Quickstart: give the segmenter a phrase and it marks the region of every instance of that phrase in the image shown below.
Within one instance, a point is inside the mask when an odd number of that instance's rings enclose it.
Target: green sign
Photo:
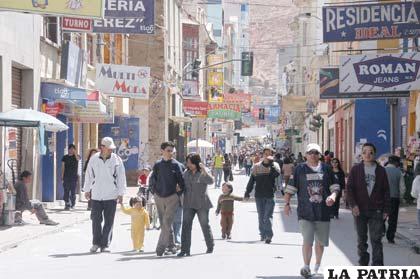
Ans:
[[[237,120],[241,120],[241,112],[237,112],[232,110],[222,109],[217,109],[215,110],[209,110],[208,113],[208,118],[218,119]]]

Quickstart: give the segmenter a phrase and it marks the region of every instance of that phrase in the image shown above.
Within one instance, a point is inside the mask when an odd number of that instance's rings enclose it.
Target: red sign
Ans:
[[[229,103],[233,103],[238,104],[241,106],[242,112],[248,112],[250,111],[251,103],[251,96],[250,94],[242,93],[225,93],[224,96],[224,102]]]
[[[55,117],[62,111],[63,107],[63,105],[59,103],[44,103],[42,106],[42,110],[43,112]]]
[[[61,22],[62,24],[62,29],[65,31],[90,32],[92,32],[92,28],[93,24],[91,19],[81,18],[63,17]]]
[[[211,110],[229,110],[237,112],[241,112],[241,108],[239,104],[231,103],[209,103],[209,105],[208,109]]]
[[[207,116],[208,108],[208,103],[206,102],[194,101],[184,100],[183,103],[183,108],[185,113],[189,113],[194,116]]]

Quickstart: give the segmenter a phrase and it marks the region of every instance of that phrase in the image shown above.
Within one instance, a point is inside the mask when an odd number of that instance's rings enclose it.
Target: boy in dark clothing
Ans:
[[[63,198],[65,202],[65,206],[64,210],[69,210],[75,206],[76,198],[76,192],[78,180],[79,179],[78,170],[80,156],[76,154],[76,148],[74,144],[70,144],[68,147],[68,154],[62,157],[62,181],[64,189],[64,196]]]
[[[223,194],[219,196],[218,202],[217,204],[216,215],[221,214],[222,239],[231,239],[231,232],[233,224],[234,206],[234,201],[243,201],[243,198],[232,195],[233,187],[231,183],[225,182],[222,187]]]

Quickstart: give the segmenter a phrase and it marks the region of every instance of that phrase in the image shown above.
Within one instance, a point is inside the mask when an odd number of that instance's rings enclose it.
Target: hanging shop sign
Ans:
[[[85,57],[85,51],[81,49],[75,44],[71,42],[67,42],[63,44],[61,59],[61,63],[60,78],[66,81],[76,87],[85,87],[87,78],[87,63]]]
[[[420,89],[420,80],[418,77],[420,65],[420,53],[404,53],[400,54],[374,55],[364,55],[344,56],[340,57],[340,65],[339,72],[340,80],[339,87],[340,93],[355,92],[380,92],[407,91]]]
[[[224,80],[223,76],[223,72],[209,72],[208,75],[208,84],[209,86],[213,86],[218,88],[222,88],[223,86]]]
[[[196,99],[201,97],[198,90],[198,82],[196,81],[183,81],[183,87],[182,94],[184,98],[191,99]]]
[[[63,103],[67,103],[73,105],[82,107],[86,107],[87,97],[87,93],[85,89],[67,86],[62,84],[45,82],[41,82],[41,98],[46,99],[50,101],[54,101]]]
[[[240,105],[236,104],[222,103],[209,103],[208,110],[208,118],[221,119],[236,120],[240,120],[242,115],[241,114],[241,110]]]
[[[87,107],[83,109],[79,108],[73,108],[70,112],[66,113],[70,122],[77,123],[98,123],[102,124],[107,123],[114,123],[114,113],[113,102],[108,98],[107,98],[97,91],[93,91],[88,93],[88,98]]]
[[[209,102],[212,103],[220,103],[224,102],[224,93],[223,95],[221,88],[211,87],[208,94],[209,98]]]
[[[282,99],[281,109],[285,112],[307,112],[307,100],[305,96],[283,96]]]
[[[223,66],[225,65],[222,64],[224,59],[224,55],[209,55],[207,59],[208,63],[208,65],[214,65],[216,66],[212,66],[209,68],[216,69],[223,69]],[[217,65],[215,65],[216,63]]]
[[[40,14],[57,15],[62,15],[82,17],[95,18],[103,18],[104,12],[103,0],[34,0],[30,1],[14,0],[0,0],[0,10],[8,10],[22,12],[36,13]]]
[[[244,112],[249,112],[251,107],[251,94],[241,93],[225,93],[224,96],[224,101],[227,103],[235,103],[240,105],[241,107],[241,111]]]
[[[389,91],[391,92],[379,91],[374,92],[372,91],[350,92],[340,92],[339,85],[340,81],[339,68],[322,68],[319,73],[320,87],[320,99],[335,99],[344,98],[348,99],[355,98],[384,98],[407,97],[410,95],[410,91]]]
[[[276,95],[253,95],[252,98],[253,105],[258,106],[263,106],[278,105],[278,96]]]
[[[338,42],[368,40],[395,39],[409,37],[416,37],[419,33],[419,27],[418,25],[420,13],[420,3],[416,2],[394,2],[392,3],[381,3],[354,5],[338,6],[327,6],[323,7],[323,28],[324,42]]]
[[[132,98],[143,99],[149,99],[150,72],[150,67],[143,67],[109,64],[97,64],[96,71],[96,89],[108,95],[112,96]]]
[[[193,101],[188,100],[184,100],[183,103],[183,107],[184,113],[188,113],[192,115],[193,116],[207,116],[208,110],[208,104],[207,102]]]

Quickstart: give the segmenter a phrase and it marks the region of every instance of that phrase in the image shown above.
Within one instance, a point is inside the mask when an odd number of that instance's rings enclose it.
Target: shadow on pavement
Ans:
[[[259,244],[269,246],[273,245],[276,246],[276,245],[279,246],[301,246],[301,244],[295,244],[279,243],[275,243],[273,242],[269,244],[265,244],[264,242],[260,241],[227,241],[227,242],[235,244]]]
[[[177,260],[186,259],[192,257],[198,256],[207,255],[206,253],[200,253],[198,254],[191,254],[190,256],[186,257],[177,257],[176,255],[172,255],[164,256],[159,257],[155,255],[154,256],[138,257],[126,257],[118,259],[117,261],[122,261],[122,262],[126,261],[137,260],[157,260],[170,259]],[[154,254],[156,253],[151,253]]]
[[[130,250],[131,251],[126,251],[111,253],[112,254],[118,254],[124,256],[134,256],[149,255],[153,255],[157,253],[155,252],[141,252]]]
[[[84,253],[77,253],[61,254],[56,254],[50,255],[47,257],[57,258],[61,258],[74,257],[83,256],[87,256],[99,254],[101,253],[82,252]]]

